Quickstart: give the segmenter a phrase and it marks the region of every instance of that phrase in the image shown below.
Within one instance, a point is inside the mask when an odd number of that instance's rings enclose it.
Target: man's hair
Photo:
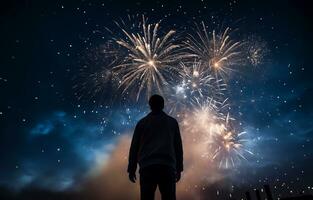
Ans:
[[[155,94],[156,95],[152,95],[149,100],[149,104],[152,111],[159,111],[163,110],[164,106],[164,100],[162,96]]]

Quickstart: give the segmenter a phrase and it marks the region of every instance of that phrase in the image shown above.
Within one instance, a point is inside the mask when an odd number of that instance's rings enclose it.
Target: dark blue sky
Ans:
[[[244,192],[244,188],[252,188],[267,183],[278,186],[274,194],[297,194],[301,192],[312,194],[313,189],[312,168],[313,139],[312,74],[312,39],[311,12],[308,1],[278,1],[274,2],[256,1],[149,1],[87,1],[11,1],[1,6],[0,58],[0,188],[0,197],[14,191],[43,189],[52,192],[69,190],[84,181],[92,168],[107,158],[114,149],[118,138],[133,128],[135,122],[148,111],[148,107],[142,102],[120,100],[112,103],[109,98],[113,90],[106,88],[105,95],[77,100],[73,86],[83,81],[80,77],[80,69],[87,65],[90,71],[101,67],[108,62],[100,55],[101,46],[113,36],[107,32],[106,27],[116,32],[115,37],[119,36],[118,30],[113,21],[123,19],[128,15],[145,14],[152,23],[162,19],[162,25],[166,30],[173,29],[180,30],[182,34],[191,33],[194,23],[207,22],[212,29],[229,25],[239,29],[237,37],[258,39],[265,45],[266,51],[263,62],[257,66],[241,66],[228,81],[228,92],[231,108],[230,112],[241,123],[241,127],[248,132],[255,155],[245,172],[239,188],[235,193],[239,194]]]

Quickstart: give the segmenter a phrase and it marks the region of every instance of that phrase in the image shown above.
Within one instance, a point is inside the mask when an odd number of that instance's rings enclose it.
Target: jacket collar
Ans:
[[[148,114],[151,115],[156,115],[165,114],[163,110],[159,111],[152,111]]]

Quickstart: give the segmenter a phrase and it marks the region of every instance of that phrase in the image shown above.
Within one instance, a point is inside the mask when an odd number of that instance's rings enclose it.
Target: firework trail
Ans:
[[[176,67],[179,62],[184,56],[180,51],[180,45],[175,43],[173,37],[176,31],[172,30],[159,37],[160,23],[152,24],[147,24],[143,16],[142,28],[140,32],[132,33],[134,32],[127,32],[124,28],[121,29],[127,39],[116,39],[116,42],[129,52],[122,63],[114,67],[114,71],[121,75],[121,81],[119,87],[123,89],[122,93],[128,92],[135,91],[136,95],[136,100],[138,100],[142,92],[146,92],[146,96],[149,97],[153,91],[163,94],[163,87],[169,85],[169,81],[173,79],[177,71]]]
[[[241,63],[243,58],[243,54],[241,50],[242,42],[238,41],[231,40],[230,32],[231,30],[229,27],[224,30],[224,32],[218,33],[214,30],[211,33],[209,33],[203,21],[200,28],[197,24],[197,30],[195,35],[189,34],[186,42],[183,42],[186,46],[192,53],[197,59],[207,66],[210,71],[221,76],[224,80],[229,73],[229,72],[233,70],[233,67]]]

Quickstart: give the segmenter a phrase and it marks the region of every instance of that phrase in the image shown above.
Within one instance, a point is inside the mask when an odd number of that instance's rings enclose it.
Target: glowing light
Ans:
[[[155,67],[155,62],[153,60],[149,60],[148,63],[149,65]]]
[[[196,70],[193,71],[193,76],[195,77],[199,77],[199,72]]]

